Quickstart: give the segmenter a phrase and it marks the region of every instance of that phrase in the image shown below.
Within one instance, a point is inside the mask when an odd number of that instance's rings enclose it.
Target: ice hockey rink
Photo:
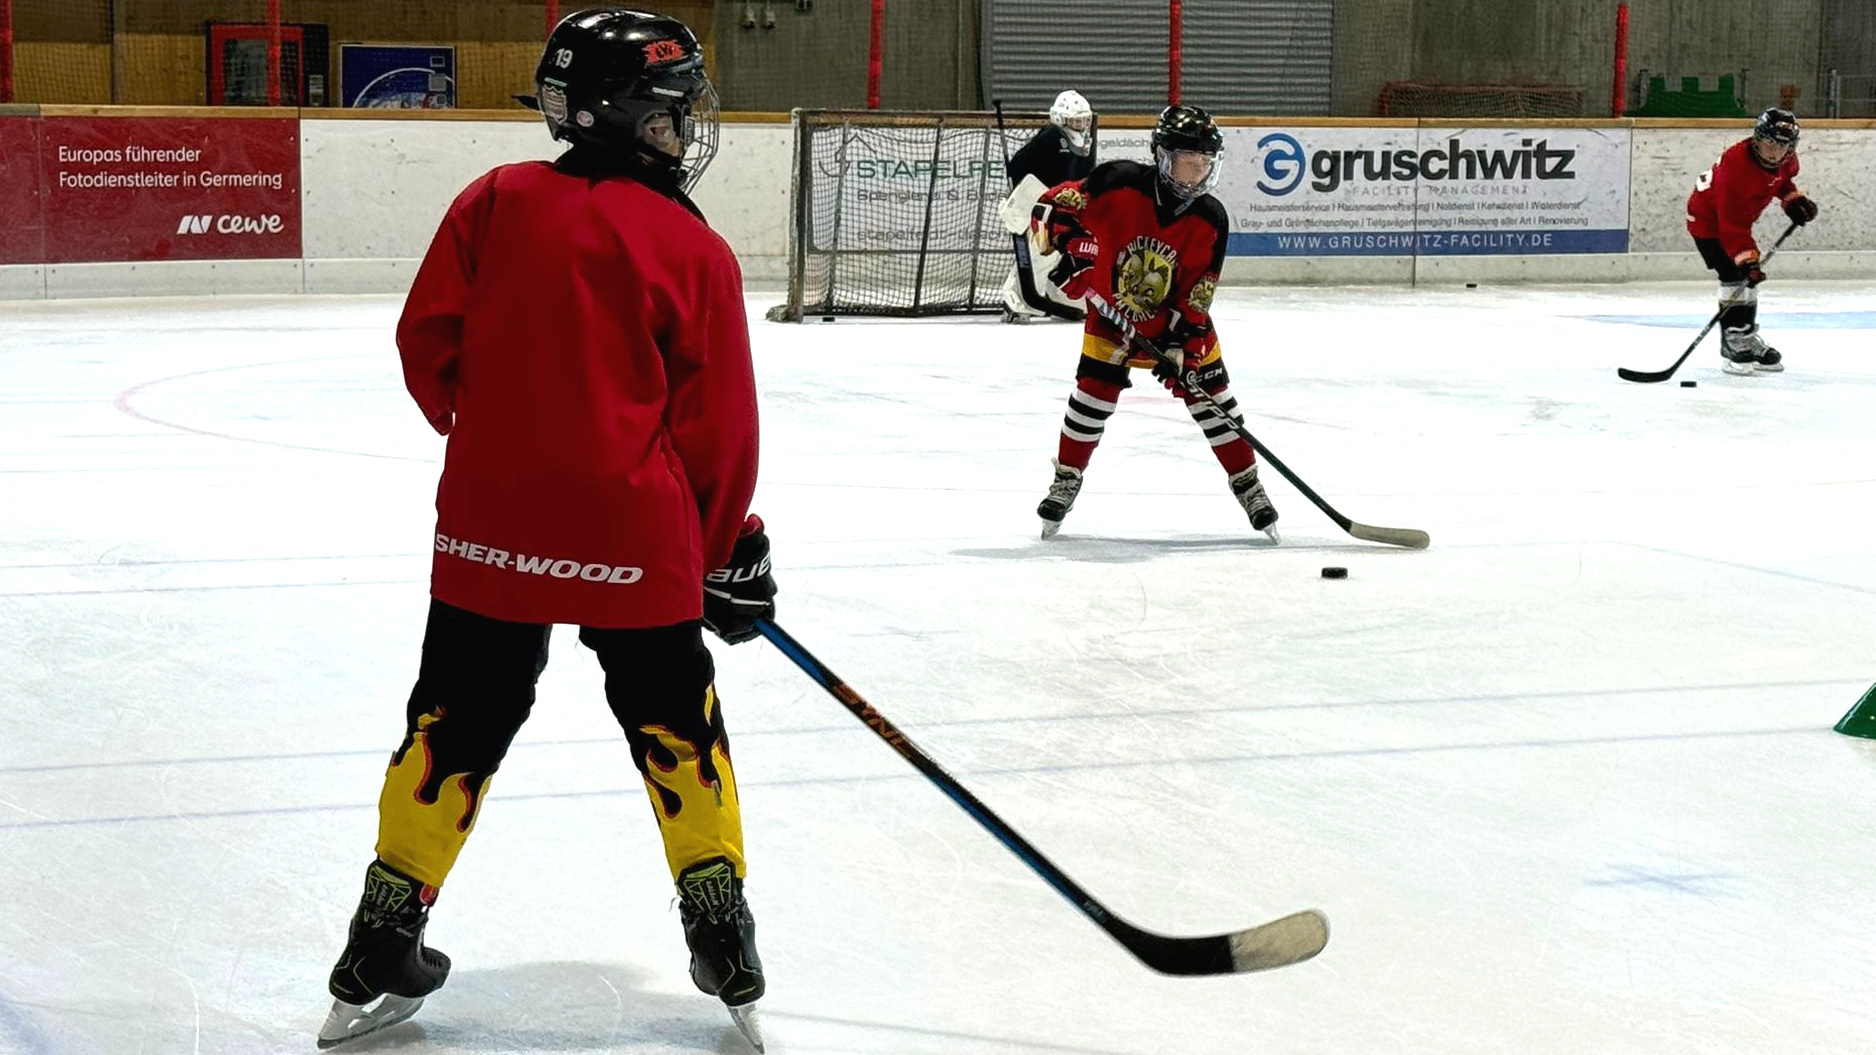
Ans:
[[[780,623],[1091,892],[1137,925],[1180,935],[1234,929],[1314,905],[1333,920],[1320,958],[1267,974],[1193,980],[1152,975],[1092,925],[764,641],[716,651],[748,828],[749,890],[771,986],[761,1009],[770,1052],[806,1055],[1814,1055],[1875,1051],[1876,744],[1830,731],[1876,677],[1876,285],[1772,281],[1765,287],[1764,331],[1790,364],[1782,376],[1728,377],[1711,342],[1666,386],[1620,382],[1615,367],[1666,367],[1714,309],[1712,285],[1222,290],[1218,317],[1235,388],[1257,436],[1349,517],[1432,533],[1421,553],[1355,542],[1267,469],[1284,542],[1254,537],[1184,409],[1146,378],[1125,396],[1060,537],[1039,541],[1036,519],[1078,350],[1075,327],[968,321],[763,323],[773,293],[749,297],[765,422],[760,511],[774,539]],[[377,791],[417,663],[441,443],[404,396],[391,334],[396,298],[292,297],[0,304],[0,1052],[23,1055],[309,1052],[329,1001],[324,986],[374,842]],[[720,1007],[693,989],[655,825],[589,655],[563,629],[540,696],[429,925],[456,972],[414,1020],[341,1050],[439,1053],[746,1052]]]

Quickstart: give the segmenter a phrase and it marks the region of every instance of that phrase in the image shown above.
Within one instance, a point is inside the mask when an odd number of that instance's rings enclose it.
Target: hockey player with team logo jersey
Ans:
[[[605,695],[647,791],[675,887],[694,985],[722,1002],[753,1041],[760,1041],[749,1012],[766,987],[747,901],[740,802],[705,629],[732,644],[757,636],[756,619],[774,615],[767,534],[748,508],[756,478],[759,421],[739,268],[685,192],[715,152],[715,99],[696,38],[682,22],[641,11],[600,8],[571,14],[552,31],[537,70],[535,104],[554,138],[570,145],[558,160],[502,165],[473,182],[452,204],[415,278],[396,332],[407,386],[423,415],[448,441],[439,485],[429,613],[403,741],[392,755],[379,798],[377,841],[343,951],[328,980],[334,1003],[318,1038],[321,1048],[350,1041],[408,1018],[449,977],[450,958],[424,943],[431,907],[471,833],[505,753],[533,707],[554,623],[575,624],[605,673]],[[541,903],[585,896],[604,870],[580,875],[531,874],[528,886]],[[479,907],[528,927],[530,904]]]
[[[1759,117],[1751,136],[1729,147],[1711,168],[1698,177],[1687,203],[1687,227],[1708,268],[1717,274],[1720,284],[1723,370],[1740,375],[1784,370],[1782,355],[1762,338],[1757,321],[1759,286],[1766,277],[1752,227],[1769,203],[1776,198],[1793,224],[1804,225],[1817,217],[1817,206],[1794,185],[1799,166],[1797,151],[1800,125],[1791,111],[1771,107]]]
[[[1076,380],[1061,430],[1052,485],[1038,508],[1044,539],[1055,535],[1076,500],[1093,453],[1134,369],[1149,368],[1186,406],[1227,475],[1229,487],[1255,528],[1276,539],[1277,513],[1258,479],[1254,450],[1232,427],[1241,420],[1209,312],[1227,248],[1228,218],[1223,206],[1209,193],[1219,175],[1224,140],[1211,116],[1198,107],[1177,105],[1162,111],[1152,136],[1153,165],[1114,160],[1100,165],[1084,180],[1066,182],[1049,190],[1037,205],[1031,234],[1040,245],[1062,254],[1052,278],[1070,295],[1107,303],[1140,336],[1198,375],[1201,386],[1230,422],[1184,388],[1172,368],[1143,350],[1129,347],[1124,330],[1095,310],[1088,312]]]

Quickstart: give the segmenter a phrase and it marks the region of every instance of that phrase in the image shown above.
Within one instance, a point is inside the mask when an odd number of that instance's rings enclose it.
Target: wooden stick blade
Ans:
[[[1414,549],[1427,549],[1430,544],[1430,536],[1422,530],[1380,527],[1376,527],[1352,521],[1346,529],[1351,536],[1363,540]]]
[[[1309,909],[1229,936],[1234,972],[1242,973],[1266,970],[1290,965],[1311,959],[1322,951],[1330,936],[1327,916],[1318,910]]]

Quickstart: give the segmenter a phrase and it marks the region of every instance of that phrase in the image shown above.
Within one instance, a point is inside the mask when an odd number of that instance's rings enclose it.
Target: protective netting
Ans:
[[[1043,113],[1005,113],[1001,130],[995,113],[967,112],[795,111],[795,131],[794,216],[790,235],[790,300],[772,311],[771,318],[792,320],[815,315],[931,315],[997,310],[1013,260],[1012,242],[997,209],[1009,191],[1004,161],[1048,120]]]
[[[513,94],[528,91],[546,34],[555,17],[578,6],[551,0],[465,0],[440,5],[426,0],[49,0],[0,0],[0,103],[431,108],[514,108]],[[696,17],[705,10],[703,0],[681,0],[663,5]],[[709,28],[705,13],[699,31]]]
[[[1396,81],[1383,86],[1376,112],[1381,117],[1479,118],[1567,118],[1584,116],[1584,91],[1573,87],[1537,85],[1435,85]]]

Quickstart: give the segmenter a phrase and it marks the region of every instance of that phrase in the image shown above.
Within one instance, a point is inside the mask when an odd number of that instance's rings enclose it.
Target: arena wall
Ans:
[[[63,107],[0,110],[0,298],[308,292],[402,292],[450,199],[471,179],[495,164],[551,156],[555,150],[535,121],[510,115],[457,112],[447,118],[337,117],[309,112]],[[1747,129],[1741,123],[1637,121],[1566,122],[1537,128],[1504,127],[1502,135],[1588,134],[1621,137],[1626,151],[1626,252],[1235,256],[1226,266],[1225,283],[1556,282],[1697,278],[1704,274],[1683,233],[1683,203],[1694,178]],[[778,288],[787,275],[792,131],[780,115],[737,115],[723,125],[720,154],[696,194],[699,205],[737,252],[750,286]],[[1787,243],[1776,268],[1780,275],[1865,278],[1876,274],[1876,200],[1867,193],[1868,172],[1876,171],[1876,121],[1809,122],[1799,184],[1821,204],[1821,219]],[[272,182],[256,190],[74,189],[59,152],[73,143],[115,144],[132,137],[131,128],[158,147],[184,145],[229,172],[268,171]],[[1415,121],[1228,121],[1229,165],[1245,180],[1261,162],[1256,143],[1281,129],[1300,139],[1359,140],[1363,133],[1413,136]],[[1105,142],[1110,157],[1144,151],[1140,121],[1115,120]],[[1762,238],[1774,238],[1784,222],[1775,208],[1761,222]],[[1426,121],[1421,144],[1451,134]],[[125,162],[117,179],[142,171]],[[216,183],[204,159],[200,179]]]

